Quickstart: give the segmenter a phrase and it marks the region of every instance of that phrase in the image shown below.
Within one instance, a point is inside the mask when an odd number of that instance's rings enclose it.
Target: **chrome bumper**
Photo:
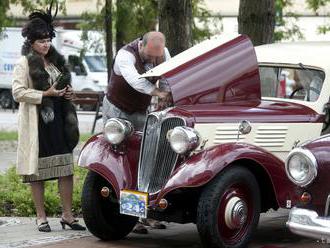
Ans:
[[[286,224],[290,231],[296,234],[303,236],[322,240],[322,241],[326,240],[330,240],[330,217],[321,217],[314,211],[305,209],[297,208],[292,208],[289,214],[288,220]]]

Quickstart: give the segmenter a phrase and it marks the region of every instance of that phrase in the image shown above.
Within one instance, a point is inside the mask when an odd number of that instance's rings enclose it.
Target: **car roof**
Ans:
[[[303,65],[314,66],[329,70],[330,66],[330,42],[326,41],[318,41],[314,42],[310,41],[304,41],[300,42],[289,42],[268,44],[255,47],[257,58],[259,63],[270,63],[297,64],[302,63]]]

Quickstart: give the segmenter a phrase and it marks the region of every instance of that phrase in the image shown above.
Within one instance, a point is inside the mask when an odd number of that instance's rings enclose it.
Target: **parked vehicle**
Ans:
[[[107,77],[106,56],[103,48],[103,44],[100,40],[101,35],[99,33],[89,32],[90,41],[85,44],[81,40],[82,31],[72,30],[57,30],[56,36],[52,43],[67,59],[72,76],[72,86],[75,91],[105,91],[107,83]],[[23,37],[21,35],[21,28],[6,28],[2,34],[0,41],[0,106],[3,108],[11,108],[14,102],[12,98],[11,91],[12,77],[14,66],[21,55],[21,48],[24,41]],[[81,59],[81,54],[83,47],[86,51]],[[99,44],[99,46],[95,48],[95,44]]]
[[[330,242],[330,219],[329,215],[330,197],[330,184],[329,186],[330,176],[329,170],[330,162],[330,135],[328,134],[318,138],[307,142],[292,150],[289,155],[286,161],[286,170],[288,177],[296,186],[296,190],[301,195],[299,203],[290,211],[289,217],[287,225],[293,233],[307,237],[318,239],[328,243]]]
[[[301,196],[296,187],[286,176],[284,161],[293,146],[300,142],[319,136],[328,130],[328,125],[325,121],[324,105],[328,102],[330,91],[328,58],[330,43],[318,44],[276,44],[254,47],[246,36],[240,36],[225,42],[220,39],[208,40],[189,49],[146,73],[143,77],[159,77],[167,81],[171,88],[174,105],[164,110],[153,112],[148,115],[143,133],[134,131],[128,121],[115,118],[107,122],[103,133],[98,134],[89,139],[80,153],[78,165],[90,170],[85,180],[82,196],[82,209],[86,226],[96,236],[105,240],[123,238],[131,231],[139,216],[180,223],[196,223],[203,247],[246,247],[258,223],[260,213],[269,209],[290,208],[298,203]],[[295,88],[287,93],[282,71],[286,71],[285,76]],[[321,79],[321,86],[316,82],[312,84],[314,75]]]

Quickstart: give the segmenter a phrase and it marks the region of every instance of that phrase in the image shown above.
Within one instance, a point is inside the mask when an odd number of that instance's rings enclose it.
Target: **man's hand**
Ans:
[[[161,91],[159,88],[155,88],[151,93],[152,96],[158,96],[160,100],[161,99],[165,99],[168,98],[168,97],[170,93],[170,92],[165,91]]]
[[[164,109],[169,106],[172,105],[172,97],[170,92],[164,91],[159,90],[161,89],[156,88],[152,93],[152,95],[157,96],[158,96],[158,104],[157,109],[162,110],[160,109]]]

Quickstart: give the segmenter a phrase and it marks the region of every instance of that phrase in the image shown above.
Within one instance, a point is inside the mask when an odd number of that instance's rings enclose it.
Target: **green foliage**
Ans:
[[[192,29],[192,34],[194,43],[197,43],[205,39],[205,38],[209,38],[213,35],[221,33],[223,30],[223,28],[221,20],[222,19],[219,13],[212,13],[206,9],[205,3],[204,0],[192,0],[192,14],[194,18]],[[217,30],[215,32],[211,31],[211,26],[215,30]]]
[[[118,48],[123,45],[133,40],[147,32],[156,28],[159,9],[158,8],[158,0],[122,0],[115,3],[113,10],[113,29],[114,33],[113,37],[117,38],[116,42],[120,43]],[[200,41],[222,31],[222,25],[219,13],[212,13],[206,9],[204,0],[192,0],[193,9],[192,10],[194,19],[192,27],[193,40],[196,42]],[[87,12],[83,13],[82,18],[83,21],[79,24],[79,28],[84,31],[89,30],[104,31],[104,7],[100,13],[91,13]],[[211,32],[211,27],[217,31],[215,32]],[[85,35],[82,39],[88,39]]]
[[[0,216],[35,216],[35,210],[31,195],[30,186],[21,182],[21,177],[17,175],[14,166],[13,168],[8,169],[5,174],[0,174]],[[60,199],[58,193],[57,180],[45,182],[45,208],[48,216],[61,216],[61,208]],[[73,211],[75,215],[81,215],[81,205],[80,201],[82,188],[84,179],[87,173],[87,170],[76,166],[74,174],[73,205]]]
[[[308,8],[309,8],[315,12],[315,13],[320,9],[318,8],[325,7],[329,2],[330,4],[330,0],[305,0],[308,6]]]
[[[276,25],[274,35],[274,39],[275,41],[286,40],[290,40],[303,39],[304,37],[299,27],[296,23],[295,21],[300,17],[294,13],[290,12],[286,13],[286,17],[284,20],[283,15],[283,10],[287,7],[293,6],[292,5],[292,0],[276,0],[275,3],[276,19],[275,17]]]
[[[6,131],[0,131],[0,141],[13,141],[18,139],[18,133],[15,131],[8,132]],[[88,140],[91,136],[91,134],[87,133],[81,133],[80,136],[79,142],[84,142]]]
[[[45,9],[49,4],[52,0],[35,0],[31,1],[25,0],[1,0],[0,3],[0,33],[2,32],[4,27],[11,26],[15,24],[14,20],[12,16],[8,16],[7,11],[9,10],[10,4],[18,5],[20,4],[23,8],[23,13],[26,14],[36,9]],[[65,6],[65,0],[58,0],[59,6],[59,11],[60,11],[64,14],[66,13]]]
[[[317,15],[318,15],[318,12],[321,7],[325,7],[329,5],[330,4],[330,0],[306,0],[306,2],[309,8]],[[318,33],[323,34],[325,34],[330,31],[330,23],[323,25],[318,26]],[[329,16],[329,13],[326,14]]]

